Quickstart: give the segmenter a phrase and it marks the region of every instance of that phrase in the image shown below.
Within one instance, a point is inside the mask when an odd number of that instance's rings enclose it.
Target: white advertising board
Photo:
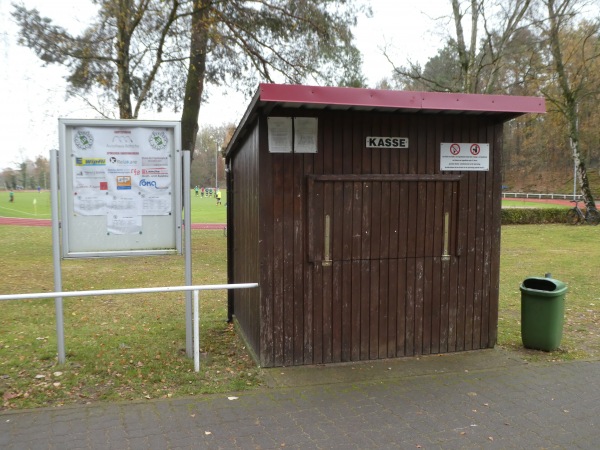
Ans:
[[[441,143],[440,160],[440,171],[489,171],[489,143]]]
[[[59,160],[63,253],[64,258],[147,255],[181,253],[181,130],[179,122],[124,120],[93,120],[59,119],[59,135],[60,143]]]

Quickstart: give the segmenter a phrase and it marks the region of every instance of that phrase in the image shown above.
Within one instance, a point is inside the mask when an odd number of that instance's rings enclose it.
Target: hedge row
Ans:
[[[502,223],[503,225],[516,224],[537,224],[560,223],[566,223],[569,209],[563,208],[503,208],[501,216]]]

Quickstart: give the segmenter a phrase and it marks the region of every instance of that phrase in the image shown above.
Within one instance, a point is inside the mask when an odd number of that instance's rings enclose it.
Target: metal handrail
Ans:
[[[195,372],[199,372],[200,367],[199,360],[200,355],[199,342],[199,292],[204,290],[239,289],[244,289],[258,287],[258,283],[239,283],[237,284],[203,285],[185,286],[175,286],[144,288],[130,288],[99,290],[35,293],[0,295],[0,301],[5,300],[32,300],[52,298],[77,297],[84,297],[108,295],[139,294],[163,292],[193,291],[193,323],[194,345],[194,368]]]

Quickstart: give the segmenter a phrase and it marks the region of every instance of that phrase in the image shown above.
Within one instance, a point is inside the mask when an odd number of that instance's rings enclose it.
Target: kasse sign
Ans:
[[[366,148],[389,148],[408,149],[408,138],[402,137],[376,137],[368,136],[366,139]]]

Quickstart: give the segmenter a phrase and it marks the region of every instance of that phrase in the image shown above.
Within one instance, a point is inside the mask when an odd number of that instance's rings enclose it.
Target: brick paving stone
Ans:
[[[350,372],[351,381],[345,382],[339,373],[327,383],[322,377],[333,371],[313,371],[319,378],[315,383],[266,388],[238,394],[239,400],[229,401],[224,394],[174,400],[170,399],[128,403],[124,402],[0,412],[0,448],[5,449],[154,449],[285,449],[416,448],[420,445],[423,449],[516,448],[573,448],[596,449],[600,440],[600,361],[582,361],[550,364],[534,363],[526,364],[516,360],[502,366],[486,369],[419,375],[417,370],[404,377],[400,369],[408,363],[383,362],[393,368],[385,379],[356,378],[358,370],[349,365],[339,370]],[[293,383],[294,368],[285,368],[286,382]],[[426,369],[426,357],[417,363]]]

